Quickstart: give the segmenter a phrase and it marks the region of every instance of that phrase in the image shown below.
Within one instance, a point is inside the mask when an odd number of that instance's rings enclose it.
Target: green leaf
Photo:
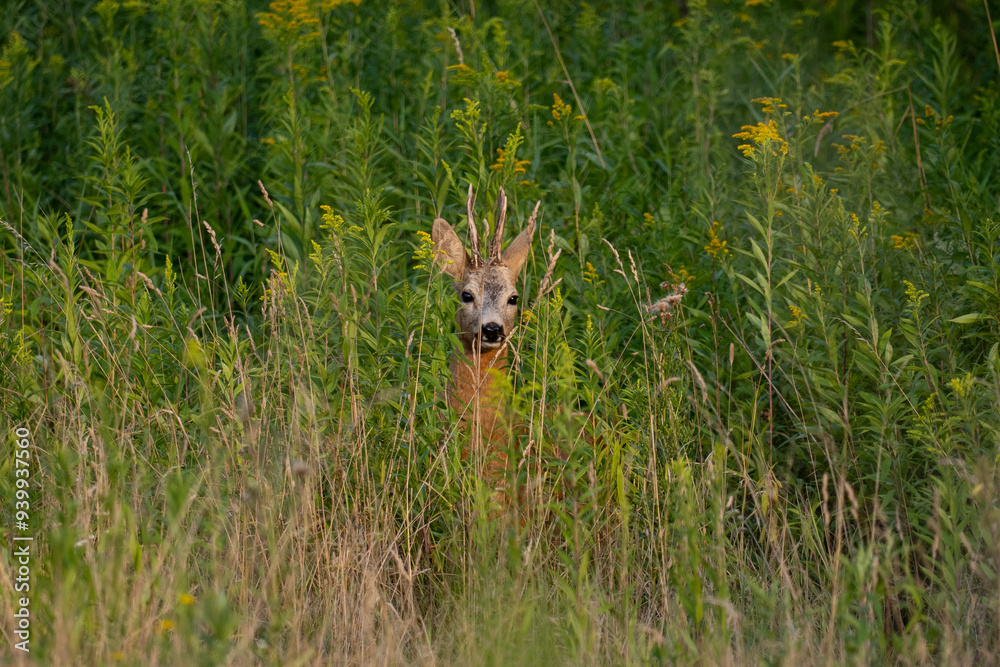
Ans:
[[[949,320],[949,322],[961,324],[970,324],[979,321],[985,317],[980,313],[969,313]]]

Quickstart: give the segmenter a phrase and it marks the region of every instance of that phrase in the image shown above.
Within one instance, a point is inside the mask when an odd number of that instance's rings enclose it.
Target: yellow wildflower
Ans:
[[[419,245],[411,258],[422,263],[413,267],[416,269],[428,269],[435,256],[435,244],[430,234],[421,230],[417,232],[419,240]]]
[[[551,109],[552,116],[554,121],[559,121],[565,118],[567,119],[571,117],[572,113],[572,106],[565,103],[557,93],[553,93],[553,103]]]
[[[670,273],[674,285],[689,284],[694,282],[696,277],[692,274],[684,267],[681,267],[675,272],[671,270]]]
[[[319,30],[320,20],[315,16],[308,0],[275,0],[269,4],[269,12],[262,12],[257,15],[259,25],[263,28],[266,36],[280,44],[295,43],[303,44],[320,36]]]
[[[727,241],[719,239],[719,234],[723,229],[719,222],[713,221],[709,231],[710,237],[709,243],[704,248],[707,254],[714,259],[722,260],[728,256],[730,252],[727,247]]]
[[[799,324],[808,319],[807,314],[803,312],[800,308],[795,305],[790,304],[788,307],[792,316],[787,326],[794,326]]]
[[[550,297],[549,302],[551,309],[557,312],[562,309],[563,303],[563,297],[561,293],[561,289],[559,287],[555,287],[552,297]]]
[[[975,377],[969,372],[963,378],[956,377],[949,381],[949,385],[955,393],[962,398],[966,398],[971,391],[975,382]]]
[[[338,236],[344,223],[344,219],[333,211],[331,207],[327,205],[321,205],[320,207],[323,212],[322,217],[321,229],[330,231],[333,236]]]
[[[190,606],[195,604],[195,597],[187,593],[184,593],[179,596],[179,604],[186,606]]]
[[[907,287],[905,292],[909,303],[915,310],[919,308],[923,300],[927,298],[929,294],[921,290],[918,290],[910,281],[904,280],[903,282]]]
[[[498,156],[496,162],[489,167],[491,171],[502,171],[504,167],[505,157],[505,148],[497,148],[497,152]],[[526,173],[526,168],[531,164],[531,160],[516,160],[513,164],[513,169],[512,174],[517,175]]]
[[[820,112],[817,108],[813,114],[813,119],[818,121],[825,120],[831,118],[836,118],[839,116],[839,112],[833,111],[828,111]]]
[[[916,249],[918,245],[916,235],[911,232],[906,232],[902,235],[892,235],[891,238],[895,249],[908,250]]]
[[[775,121],[771,119],[764,123],[759,123],[753,126],[749,125],[742,126],[741,131],[732,137],[746,140],[753,143],[742,144],[737,147],[745,157],[752,157],[755,153],[756,147],[774,148],[772,142],[778,145],[776,151],[787,155],[788,144],[780,135]],[[767,98],[772,103],[781,101],[776,98]]]
[[[586,262],[585,267],[586,267],[583,273],[583,280],[588,283],[596,287],[604,283],[600,278],[596,270],[590,262]]]
[[[867,227],[863,227],[860,225],[860,221],[857,215],[853,213],[850,214],[851,223],[849,228],[849,232],[859,243],[865,240],[868,234]]]

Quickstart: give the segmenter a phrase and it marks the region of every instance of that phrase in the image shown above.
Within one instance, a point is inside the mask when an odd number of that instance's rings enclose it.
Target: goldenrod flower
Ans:
[[[414,267],[416,269],[428,269],[435,256],[435,244],[430,234],[424,231],[417,231],[419,242],[419,246],[412,256],[412,259],[422,262]]]
[[[964,398],[968,396],[972,389],[975,382],[975,378],[971,373],[971,372],[960,378],[958,377],[951,379],[948,384],[959,397]]]
[[[315,16],[308,0],[275,0],[269,4],[269,11],[257,14],[259,24],[263,28],[266,36],[281,44],[296,42],[302,44],[319,37],[319,30],[320,20]]]
[[[344,219],[333,211],[331,207],[327,205],[321,205],[320,207],[323,212],[322,217],[321,229],[330,231],[332,235],[339,236],[341,230],[344,223]]]
[[[818,109],[813,112],[813,119],[819,121],[825,120],[831,118],[836,118],[839,116],[839,112],[833,111],[828,111],[820,112]]]
[[[911,232],[906,232],[902,235],[892,235],[891,238],[895,249],[908,250],[916,249],[918,245],[916,235]]]
[[[856,240],[859,243],[865,240],[868,234],[867,227],[863,227],[860,225],[860,221],[857,215],[853,213],[850,214],[851,223],[848,231]]]
[[[553,102],[551,110],[553,121],[549,121],[548,125],[552,125],[554,121],[558,122],[564,120],[569,120],[572,116],[572,106],[565,103],[557,93],[553,93]]]
[[[680,267],[677,272],[671,271],[671,278],[676,286],[685,285],[688,283],[693,283],[696,278],[695,275],[691,274],[685,267]],[[662,283],[660,287],[663,287]]]
[[[498,156],[496,162],[489,167],[491,171],[502,171],[505,164],[506,154],[504,148],[497,148],[497,152]],[[513,169],[511,173],[515,175],[524,174],[526,173],[526,168],[531,164],[531,160],[515,160],[512,164]]]
[[[707,254],[714,259],[719,260],[726,258],[730,253],[727,247],[727,241],[719,239],[719,234],[723,229],[719,222],[713,221],[712,225],[709,231],[710,237],[710,241],[704,248]]]
[[[784,154],[788,153],[788,142],[783,140],[778,131],[777,124],[772,118],[765,123],[759,123],[753,126],[749,125],[742,126],[741,131],[732,137],[747,140],[753,143],[742,144],[737,147],[745,157],[752,157],[755,153],[757,147],[768,149]],[[781,101],[776,98],[768,98],[771,104]]]
[[[795,326],[802,323],[803,321],[808,319],[807,314],[803,312],[800,308],[795,305],[789,304],[788,307],[792,316],[788,323],[788,326]]]
[[[596,270],[590,262],[586,262],[585,267],[586,267],[583,273],[583,280],[589,284],[596,286],[603,284],[603,282],[600,278]]]

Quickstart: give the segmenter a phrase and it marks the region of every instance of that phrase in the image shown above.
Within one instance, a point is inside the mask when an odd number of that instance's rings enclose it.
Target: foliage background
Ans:
[[[6,433],[0,497],[16,497],[15,426],[31,429],[32,654],[14,654],[12,624],[3,624],[5,658],[52,664],[688,663],[805,662],[993,663],[1000,653],[1000,480],[997,475],[1000,393],[999,55],[985,2],[773,1],[390,3],[331,0],[15,1],[0,17],[1,412]],[[434,216],[460,221],[471,182],[485,218],[501,184],[510,196],[513,234],[541,199],[541,229],[521,287],[523,309],[508,397],[524,425],[512,440],[512,481],[527,489],[522,517],[497,507],[444,402],[455,297],[430,262],[426,234]],[[3,550],[3,617],[15,613],[11,550]],[[4,536],[15,535],[13,501],[4,501]]]

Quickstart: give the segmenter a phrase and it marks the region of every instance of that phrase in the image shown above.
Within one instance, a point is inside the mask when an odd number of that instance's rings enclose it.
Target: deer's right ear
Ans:
[[[450,224],[444,220],[439,218],[434,221],[432,229],[432,238],[435,244],[435,261],[441,263],[447,273],[457,280],[464,279],[466,268],[470,262],[463,244]]]

